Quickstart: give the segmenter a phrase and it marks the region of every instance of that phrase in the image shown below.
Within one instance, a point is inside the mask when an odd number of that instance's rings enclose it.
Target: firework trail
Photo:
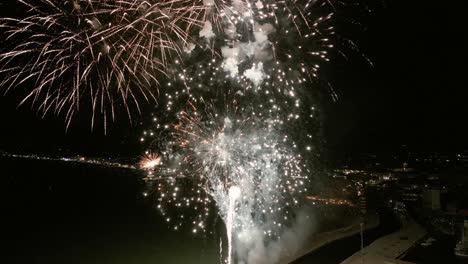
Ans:
[[[241,189],[237,186],[231,186],[228,191],[229,201],[228,209],[227,214],[226,225],[228,241],[228,255],[227,262],[231,264],[232,256],[232,241],[234,217],[235,212],[236,208],[236,203],[239,198],[241,195]]]

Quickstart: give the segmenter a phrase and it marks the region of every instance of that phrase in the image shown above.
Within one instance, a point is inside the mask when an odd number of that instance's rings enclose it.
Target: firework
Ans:
[[[318,75],[320,64],[329,61],[329,50],[333,48],[334,29],[331,23],[334,8],[329,1],[301,0],[241,0],[101,1],[95,0],[75,1],[42,0],[35,4],[22,0],[30,9],[30,16],[23,19],[3,19],[2,25],[6,30],[9,42],[19,42],[18,46],[0,55],[4,77],[2,84],[6,89],[23,84],[34,83],[34,88],[24,100],[30,99],[43,111],[65,112],[69,123],[84,99],[90,98],[93,111],[114,118],[116,105],[123,104],[130,116],[132,106],[139,110],[140,100],[158,100],[159,113],[153,117],[154,127],[140,139],[144,143],[157,141],[149,147],[138,166],[147,172],[146,180],[151,183],[153,194],[157,196],[158,208],[177,230],[186,222],[192,222],[194,233],[206,230],[208,216],[219,215],[226,225],[229,251],[227,261],[232,262],[234,243],[249,243],[256,234],[269,239],[278,239],[282,228],[294,218],[294,210],[306,196],[306,187],[310,173],[310,158],[315,110],[311,88]]]
[[[250,111],[254,108],[239,104],[235,99],[225,104],[208,103],[204,100],[191,101],[186,109],[178,113],[176,124],[169,126],[161,125],[171,136],[162,152],[164,165],[151,172],[155,176],[152,180],[158,201],[158,207],[177,230],[186,222],[194,223],[193,232],[204,231],[214,203],[220,216],[226,224],[229,249],[228,262],[232,259],[232,247],[233,241],[250,239],[247,230],[254,229],[262,229],[265,236],[273,239],[279,236],[282,226],[294,218],[292,209],[297,207],[302,196],[306,191],[307,176],[309,172],[304,163],[302,156],[291,147],[296,143],[281,130],[281,123],[279,119],[256,114]],[[167,211],[170,206],[175,207],[177,213],[186,212],[174,217]],[[242,233],[241,237],[231,234]],[[195,213],[187,213],[191,209]],[[195,217],[189,219],[190,214]]]
[[[329,23],[332,13],[316,14],[321,1],[303,0],[299,1],[195,0],[142,1],[98,0],[37,1],[17,0],[29,9],[25,18],[2,18],[0,24],[4,30],[7,48],[0,53],[0,72],[2,76],[0,84],[5,92],[14,87],[22,85],[32,88],[21,103],[29,100],[42,112],[64,113],[69,124],[75,114],[86,101],[93,111],[92,127],[96,113],[102,115],[105,125],[109,117],[114,120],[119,106],[123,105],[131,119],[133,110],[140,111],[141,101],[156,101],[160,82],[167,77],[180,76],[180,71],[174,70],[172,63],[180,61],[188,78],[199,75],[199,69],[207,66],[196,56],[188,55],[195,49],[210,53],[220,68],[247,89],[254,87],[260,91],[274,91],[287,94],[297,94],[298,86],[317,76],[319,61],[328,60],[327,50],[331,48],[330,37],[335,33]]]
[[[201,31],[184,48],[180,59],[167,69],[171,80],[162,85],[164,92],[160,107],[164,109],[164,117],[153,118],[155,123],[150,131],[146,131],[142,141],[148,144],[147,136],[152,134],[157,146],[149,146],[149,151],[161,152],[162,165],[150,170],[147,178],[158,201],[158,208],[175,229],[181,228],[184,223],[193,223],[193,233],[207,230],[210,215],[218,215],[226,225],[228,250],[226,262],[231,263],[234,259],[247,261],[242,253],[234,254],[236,242],[246,247],[259,237],[272,241],[279,238],[283,229],[294,219],[294,212],[306,195],[306,188],[311,170],[312,137],[315,118],[311,87],[318,74],[320,64],[329,60],[328,50],[332,49],[334,32],[331,22],[333,8],[324,8],[321,1],[254,1],[240,0],[226,1],[208,0],[204,3],[208,8]]]
[[[152,142],[138,166],[145,171],[153,194],[157,196],[158,208],[177,230],[185,222],[192,222],[194,232],[205,231],[209,215],[219,215],[226,225],[229,248],[227,262],[233,261],[233,243],[248,243],[254,235],[274,239],[280,236],[282,227],[294,218],[294,209],[306,195],[306,187],[310,173],[310,157],[315,111],[312,86],[318,76],[321,64],[330,60],[329,51],[334,48],[335,32],[331,24],[336,1],[304,0],[68,0],[18,0],[29,8],[26,18],[2,18],[0,25],[4,30],[8,48],[0,54],[1,85],[6,91],[21,84],[34,86],[22,102],[30,100],[43,112],[65,113],[68,124],[84,102],[89,100],[93,113],[103,115],[105,123],[109,115],[114,120],[118,105],[123,105],[130,117],[134,108],[140,112],[140,101],[158,101],[159,113],[153,117],[154,127],[144,133],[141,143]],[[210,212],[216,207],[217,213]]]
[[[25,98],[22,103],[29,99],[43,112],[65,113],[68,123],[84,101],[88,100],[94,113],[101,113],[106,121],[108,115],[114,120],[116,106],[122,104],[131,116],[131,107],[140,110],[140,100],[154,100],[160,78],[166,74],[166,66],[180,55],[181,49],[190,39],[190,32],[201,26],[206,8],[202,1],[173,0],[163,1],[153,1],[133,0],[128,1],[112,0],[41,0],[37,1],[17,0],[29,9],[25,18],[4,18],[0,20],[0,27],[4,29],[7,49],[0,53],[0,72],[3,76],[0,85],[6,91],[15,86],[25,85],[34,87]]]
[[[321,1],[297,0],[272,1],[268,0],[257,1],[235,0],[228,4],[224,1],[213,1],[213,3],[221,2],[215,17],[218,24],[215,28],[210,20],[205,21],[205,26],[200,32],[200,42],[207,41],[215,59],[219,61],[218,65],[229,77],[241,83],[245,89],[255,88],[260,90],[264,89],[275,90],[290,90],[294,87],[317,78],[321,62],[329,60],[329,50],[335,46],[331,43],[334,39],[335,32],[331,22],[333,15],[333,8]],[[190,78],[200,72],[197,68],[205,69],[207,63],[201,67],[199,56],[191,56],[187,65]],[[198,47],[203,50],[203,45]],[[194,52],[190,50],[190,55]]]

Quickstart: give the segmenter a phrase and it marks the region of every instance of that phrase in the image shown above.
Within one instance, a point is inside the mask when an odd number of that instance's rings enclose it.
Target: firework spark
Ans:
[[[153,169],[161,164],[161,156],[157,154],[147,152],[142,158],[139,163],[139,167],[142,169]]]

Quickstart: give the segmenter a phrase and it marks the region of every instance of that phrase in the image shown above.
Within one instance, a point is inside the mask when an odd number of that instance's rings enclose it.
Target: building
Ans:
[[[460,241],[456,244],[455,251],[455,255],[462,257],[468,257],[468,220],[464,220],[464,221],[461,232],[461,237]]]
[[[440,190],[438,189],[429,189],[424,191],[423,192],[423,206],[427,209],[435,210],[439,210],[441,209]]]

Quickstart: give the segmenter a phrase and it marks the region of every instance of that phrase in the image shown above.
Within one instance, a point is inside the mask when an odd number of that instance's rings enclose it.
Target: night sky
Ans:
[[[325,133],[330,149],[338,152],[383,151],[392,151],[403,145],[408,145],[411,149],[425,151],[446,151],[459,150],[468,147],[467,104],[468,93],[466,89],[464,67],[467,58],[464,22],[465,18],[461,15],[462,6],[443,4],[439,2],[407,1],[385,1],[385,7],[375,7],[364,23],[367,29],[359,33],[355,39],[362,51],[373,61],[374,67],[369,67],[356,57],[350,64],[337,66],[333,72],[331,80],[340,96],[340,100],[326,108]]]
[[[350,55],[348,62],[341,58],[327,67],[325,78],[333,87],[340,98],[335,103],[328,94],[324,94],[320,101],[323,120],[323,138],[326,148],[333,153],[349,153],[391,151],[403,144],[415,149],[427,151],[438,150],[460,150],[468,148],[467,104],[468,92],[464,84],[467,57],[465,35],[463,8],[454,4],[432,3],[425,1],[390,0],[386,1],[368,1],[371,12],[366,12],[363,8],[358,14],[352,14],[361,26],[341,22],[337,27],[340,34],[353,40],[373,63],[373,67],[357,54]],[[2,124],[0,131],[0,149],[16,152],[54,153],[58,150],[87,155],[101,155],[106,153],[133,155],[141,151],[138,142],[139,136],[143,128],[140,124],[152,110],[149,105],[143,111],[143,115],[130,124],[125,116],[120,116],[117,122],[109,124],[108,133],[105,137],[101,126],[90,131],[89,113],[83,112],[73,123],[67,132],[64,118],[50,115],[43,118],[27,105],[17,108],[22,91],[14,90],[5,96],[0,96],[0,117]],[[1,13],[12,11],[3,7]]]

